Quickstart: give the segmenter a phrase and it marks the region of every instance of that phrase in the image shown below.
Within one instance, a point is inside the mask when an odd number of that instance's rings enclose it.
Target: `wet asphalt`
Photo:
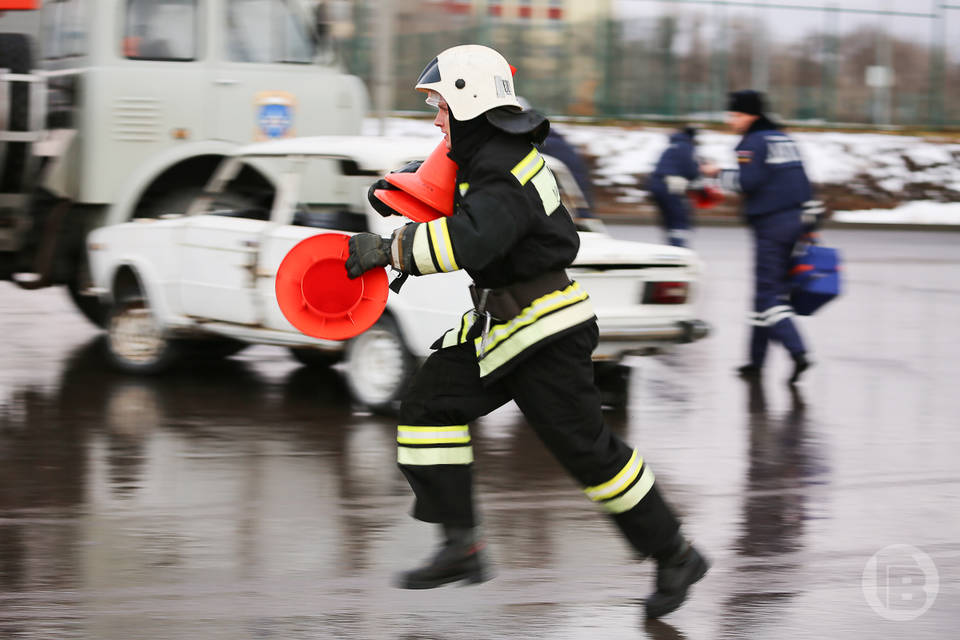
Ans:
[[[816,365],[794,391],[784,383],[790,365],[782,350],[774,350],[762,384],[746,384],[731,373],[744,359],[750,280],[748,237],[742,228],[702,228],[693,241],[706,264],[698,311],[715,329],[710,337],[661,355],[632,358],[628,405],[605,413],[611,427],[640,449],[655,472],[661,489],[713,566],[683,608],[656,624],[642,621],[642,597],[652,588],[653,564],[637,562],[611,526],[541,447],[512,405],[473,425],[480,507],[497,578],[480,586],[408,592],[391,588],[391,574],[430,555],[436,532],[409,517],[410,491],[395,465],[395,422],[353,408],[337,371],[301,367],[280,348],[254,347],[222,363],[195,364],[160,378],[137,378],[111,372],[103,359],[100,333],[75,312],[62,289],[28,292],[0,282],[0,638],[129,640],[359,638],[431,639],[516,638],[573,639],[636,638],[956,638],[960,620],[960,233],[829,229],[823,241],[843,249],[847,293],[800,324]],[[618,238],[660,240],[652,226],[616,226]]]

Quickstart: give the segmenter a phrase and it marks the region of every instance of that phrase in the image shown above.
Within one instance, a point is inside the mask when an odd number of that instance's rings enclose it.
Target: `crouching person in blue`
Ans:
[[[674,246],[685,247],[689,245],[692,223],[690,206],[686,193],[690,185],[700,175],[699,167],[694,155],[696,130],[691,127],[686,127],[670,136],[668,148],[662,153],[654,170],[648,179],[648,188],[653,196],[661,217],[661,223],[665,230],[667,243]]]
[[[535,146],[546,134],[550,124],[540,113],[519,109],[508,62],[495,50],[474,44],[449,48],[428,64],[415,85],[438,110],[435,123],[443,132],[450,156],[458,165],[453,215],[428,222],[406,224],[388,238],[364,232],[350,238],[347,274],[356,278],[369,269],[386,265],[415,276],[463,269],[472,277],[475,307],[439,339],[402,400],[398,430],[398,462],[415,495],[414,518],[439,525],[441,544],[429,561],[398,576],[398,587],[423,590],[456,581],[483,582],[492,575],[478,531],[473,496],[473,455],[469,423],[513,399],[545,445],[584,488],[585,495],[607,511],[634,549],[658,562],[656,590],[646,601],[646,616],[656,618],[681,606],[691,585],[707,573],[707,560],[680,534],[680,523],[661,496],[648,463],[604,424],[599,393],[594,384],[591,354],[598,341],[597,321],[587,293],[564,272],[578,253],[579,239],[572,217],[561,203],[555,179]]]
[[[753,233],[755,280],[754,310],[749,319],[752,326],[748,362],[737,370],[745,378],[760,378],[770,340],[784,345],[793,360],[793,370],[788,382],[794,384],[811,364],[807,357],[807,349],[793,321],[794,311],[790,304],[789,268],[792,251],[798,239],[808,230],[804,217],[823,211],[815,200],[796,143],[766,116],[763,95],[755,91],[741,90],[730,94],[727,122],[732,129],[743,136],[736,148],[738,168],[721,170],[709,164],[701,168],[705,175],[714,176],[719,174],[722,187],[727,190],[741,192],[743,196],[743,214]]]

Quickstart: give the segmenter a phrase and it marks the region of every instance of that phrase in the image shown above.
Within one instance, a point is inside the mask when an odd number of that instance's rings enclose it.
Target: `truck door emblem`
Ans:
[[[296,99],[293,94],[283,91],[265,91],[256,93],[255,102],[255,109],[257,124],[255,135],[255,140],[265,140],[289,137],[294,135],[293,123],[296,107]]]

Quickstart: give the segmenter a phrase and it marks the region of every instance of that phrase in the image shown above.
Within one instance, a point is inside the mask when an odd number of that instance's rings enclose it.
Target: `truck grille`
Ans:
[[[146,142],[155,141],[160,138],[161,124],[161,104],[159,100],[153,98],[139,97],[118,97],[115,102],[113,108],[113,136],[115,140],[135,142]]]

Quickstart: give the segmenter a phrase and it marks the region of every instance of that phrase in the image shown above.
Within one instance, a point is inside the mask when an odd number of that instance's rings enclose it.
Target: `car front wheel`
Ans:
[[[108,358],[115,367],[125,372],[144,374],[157,374],[169,368],[176,356],[176,344],[163,335],[146,300],[141,297],[132,297],[115,302],[110,311],[107,327],[107,336],[106,345]]]
[[[414,370],[414,358],[407,348],[393,319],[385,316],[372,327],[352,340],[347,347],[345,360],[347,385],[354,399],[374,412],[392,414],[398,409],[400,397],[408,384]]]

